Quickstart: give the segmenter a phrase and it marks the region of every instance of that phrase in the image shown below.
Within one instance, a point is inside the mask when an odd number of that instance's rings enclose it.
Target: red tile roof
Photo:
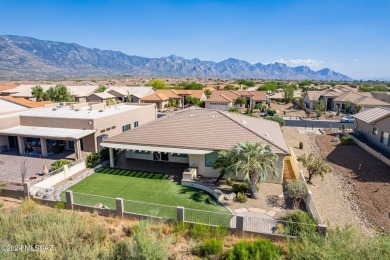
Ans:
[[[20,105],[30,108],[35,108],[42,107],[45,105],[49,104],[53,104],[53,102],[49,101],[36,102],[28,100],[24,98],[17,98],[10,96],[1,96],[0,98],[7,101]]]

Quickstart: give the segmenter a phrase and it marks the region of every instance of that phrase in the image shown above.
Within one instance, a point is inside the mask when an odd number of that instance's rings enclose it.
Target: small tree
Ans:
[[[214,163],[214,169],[219,169],[219,172],[220,174],[216,180],[215,183],[218,184],[221,179],[226,175],[230,175],[231,171],[230,173],[229,168],[234,161],[233,160],[232,152],[231,151],[227,151],[223,150],[219,152],[218,151],[218,156]]]
[[[258,104],[257,103],[256,108],[260,110],[260,112],[264,112],[268,107],[267,105],[263,104]]]
[[[317,111],[317,116],[321,116],[320,115],[325,113],[326,111],[326,101],[322,99],[322,100],[316,102],[315,104],[315,108]]]
[[[243,105],[247,104],[247,99],[243,97],[238,97],[235,102],[235,105],[239,105],[237,104]]]
[[[156,79],[152,79],[152,81],[151,79],[148,85],[154,88],[155,89],[166,89],[168,87],[167,83],[164,82],[164,81]]]
[[[283,88],[283,92],[284,100],[286,103],[290,103],[293,100],[295,88],[291,86],[287,86]]]
[[[358,104],[355,106],[355,108],[357,113],[359,113],[362,108],[362,105]]]
[[[43,101],[44,97],[44,91],[42,87],[38,85],[32,88],[32,95],[36,100],[38,102]]]
[[[345,111],[348,112],[349,112],[350,109],[352,105],[351,102],[347,102],[349,101],[345,102]]]
[[[95,91],[95,93],[101,93],[105,91],[106,89],[107,88],[103,85],[99,85],[99,86]]]
[[[268,116],[274,116],[277,112],[275,109],[267,108],[266,111],[265,111]]]
[[[207,89],[204,91],[207,96],[210,96],[212,93],[213,92],[209,89]]]
[[[322,158],[317,158],[312,152],[308,155],[304,154],[298,157],[298,161],[302,162],[303,166],[307,169],[309,177],[307,178],[307,182],[311,184],[312,184],[311,179],[312,181],[312,178],[317,176],[321,176],[323,180],[325,174],[326,174],[331,172],[331,168],[327,165],[326,160]]]
[[[240,113],[240,109],[236,106],[233,106],[229,108],[229,112],[236,113]]]
[[[293,180],[293,181],[287,184],[286,187],[290,197],[294,200],[294,204],[293,206],[295,210],[299,206],[301,202],[308,194],[308,189],[304,181],[300,180]]]

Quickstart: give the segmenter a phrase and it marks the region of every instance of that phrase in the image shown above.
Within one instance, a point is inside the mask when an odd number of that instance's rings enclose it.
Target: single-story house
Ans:
[[[181,107],[181,103],[182,97],[179,96],[173,93],[169,93],[171,94],[168,96],[166,94],[157,92],[155,93],[147,96],[140,99],[140,102],[143,103],[152,103],[156,104],[157,109],[161,109],[165,107],[171,99],[175,100],[177,105]]]
[[[205,108],[212,109],[218,109],[228,111],[231,106],[235,105],[237,98],[242,97],[247,100],[247,104],[241,106],[244,107],[255,107],[259,104],[264,104],[267,102],[267,98],[266,91],[243,91],[221,90],[214,90],[211,95],[210,98],[205,101]]]
[[[121,102],[125,102],[140,103],[140,99],[149,95],[151,95],[155,93],[155,91],[152,87],[140,86],[131,87],[127,86],[113,86],[108,88],[105,92],[109,93],[115,96],[117,100],[120,100]]]
[[[364,135],[367,140],[376,146],[385,151],[390,153],[390,108],[378,107],[361,112],[355,115],[355,131],[359,133]]]
[[[94,93],[85,98],[87,102],[94,102],[105,103],[109,100],[115,100],[116,98],[115,96],[109,93],[105,92],[100,92],[102,93]]]
[[[44,107],[31,109],[10,114],[0,115],[0,146],[5,147],[9,150],[14,150],[19,152],[23,156],[27,151],[36,155],[45,157],[60,150],[65,150],[74,151],[76,159],[81,158],[81,152],[97,152],[100,147],[100,143],[104,138],[114,136],[144,124],[157,118],[156,105],[148,104],[131,104],[125,103],[114,106],[107,106],[103,103],[94,104],[82,103],[78,103],[70,104],[63,103],[47,105]]]
[[[274,153],[278,155],[277,166],[278,177],[269,176],[267,181],[281,183],[283,179],[284,165],[284,158],[289,155],[289,150],[278,123],[272,121],[216,110],[196,108],[191,108],[171,114],[129,131],[104,140],[101,146],[110,148],[110,165],[114,168],[115,164],[112,149],[118,149],[125,150],[125,158],[163,162],[175,162],[188,164],[189,167],[197,168],[198,174],[207,177],[215,177],[219,176],[219,170],[213,167],[219,151],[233,149],[238,142],[258,142],[264,145],[269,145]]]

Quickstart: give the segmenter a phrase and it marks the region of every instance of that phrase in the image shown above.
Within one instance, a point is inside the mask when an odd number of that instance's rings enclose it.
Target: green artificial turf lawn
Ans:
[[[80,204],[92,206],[101,203],[111,208],[115,208],[115,198],[124,198],[124,203],[125,211],[130,212],[150,215],[152,211],[156,211],[155,215],[174,218],[176,215],[176,206],[180,206],[190,209],[194,209],[224,213],[229,215],[221,215],[221,218],[227,218],[231,213],[224,207],[210,194],[201,190],[189,187],[178,185],[170,180],[168,180],[164,174],[160,173],[147,172],[106,168],[102,168],[98,171],[70,188],[73,193],[75,204]],[[186,218],[200,219],[208,219],[209,215],[193,211],[192,215],[189,210]],[[154,205],[128,201],[127,200],[174,206],[172,207],[161,207]],[[78,193],[89,194],[108,197],[108,198],[95,197]],[[64,201],[65,198],[65,192],[61,196]]]

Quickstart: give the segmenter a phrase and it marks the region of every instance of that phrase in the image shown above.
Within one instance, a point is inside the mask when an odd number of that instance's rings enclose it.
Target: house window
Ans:
[[[130,124],[128,124],[123,126],[122,127],[122,132],[126,132],[126,131],[130,130]]]
[[[134,123],[134,127],[138,127],[139,124],[138,121],[135,121]]]
[[[373,134],[374,135],[378,135],[378,129],[375,127],[373,127],[372,135]]]
[[[214,167],[215,160],[216,160],[218,156],[218,152],[211,152],[213,153],[206,154],[205,157],[205,166],[208,167]]]
[[[385,145],[389,146],[390,142],[389,141],[389,133],[382,131],[381,134],[380,142]]]
[[[188,154],[173,154],[170,156],[174,157],[178,157],[187,158],[188,156]]]

